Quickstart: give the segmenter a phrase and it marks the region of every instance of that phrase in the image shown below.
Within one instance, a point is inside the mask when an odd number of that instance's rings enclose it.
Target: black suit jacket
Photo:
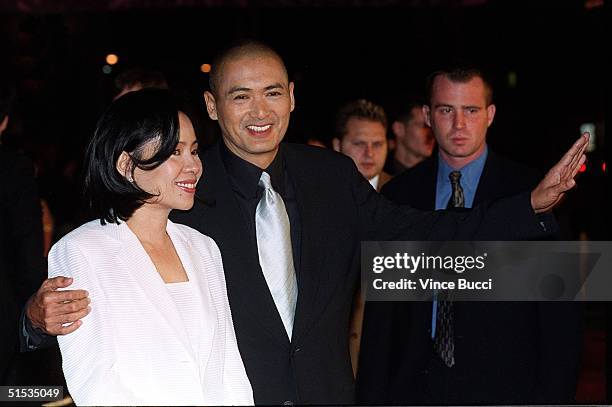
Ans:
[[[531,208],[528,193],[482,207],[468,213],[419,212],[411,208],[396,206],[380,196],[358,172],[351,159],[335,152],[314,147],[282,143],[281,147],[289,176],[295,190],[301,225],[301,256],[298,279],[298,296],[292,342],[288,340],[259,265],[256,243],[247,236],[244,216],[238,205],[222,160],[218,144],[207,150],[202,157],[204,172],[197,191],[198,199],[191,211],[172,213],[173,220],[186,224],[212,237],[220,248],[224,265],[229,299],[240,352],[253,388],[256,404],[277,404],[289,401],[296,403],[343,404],[354,402],[354,386],[348,346],[348,334],[350,311],[359,272],[360,240],[405,240],[414,239],[488,236],[500,227],[514,237],[539,235],[542,231]]]
[[[17,349],[18,320],[20,311],[29,295],[35,291],[47,274],[43,254],[43,243],[41,209],[33,172],[33,165],[27,158],[18,153],[6,151],[0,146],[0,313],[3,327],[0,331],[0,384],[4,384],[4,370],[9,366],[12,355]]]
[[[575,394],[578,357],[580,350],[579,307],[571,303],[502,302],[494,303],[455,302],[454,313],[456,366],[447,369],[434,352],[431,337],[432,305],[428,302],[404,303],[366,305],[362,349],[366,349],[360,363],[358,385],[359,400],[372,403],[387,402],[405,404],[461,404],[550,403],[571,402]],[[490,150],[473,200],[475,206],[489,199],[497,199],[531,189],[537,184],[538,178],[533,171],[522,165],[504,158]],[[424,210],[435,208],[438,159],[436,155],[392,180],[383,188],[382,193],[393,201]],[[389,344],[383,352],[384,341]]]

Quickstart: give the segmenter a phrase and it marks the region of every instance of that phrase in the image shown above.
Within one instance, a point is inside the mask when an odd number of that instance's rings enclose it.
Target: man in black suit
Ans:
[[[553,178],[547,178],[535,190],[479,208],[468,214],[448,213],[424,213],[408,207],[398,207],[381,197],[359,173],[350,158],[328,150],[303,145],[281,144],[294,106],[293,83],[289,82],[284,63],[275,51],[260,43],[248,42],[231,47],[215,60],[210,79],[211,91],[204,94],[209,117],[219,121],[223,139],[203,154],[204,174],[197,191],[199,200],[191,211],[174,214],[173,219],[191,226],[212,237],[218,244],[222,254],[229,298],[240,352],[258,404],[345,404],[354,402],[354,385],[348,347],[348,331],[351,306],[358,275],[360,241],[438,237],[449,240],[458,235],[485,237],[500,229],[510,232],[508,239],[542,235],[542,228],[535,213],[554,205],[562,193],[571,187],[587,138],[580,139],[553,172]],[[269,194],[280,198],[290,229],[286,233],[290,240],[291,274],[297,281],[297,302],[290,322],[277,305],[280,292],[270,287],[259,249],[269,243],[258,238],[259,206]],[[58,316],[68,323],[77,319],[66,316],[59,303],[65,292],[42,290],[33,297],[27,312],[32,324],[54,335],[64,329],[57,321]],[[42,311],[52,309],[53,318],[46,320]],[[261,182],[270,177],[273,192]]]
[[[367,305],[362,346],[365,356],[360,360],[359,397],[362,401],[407,404],[547,404],[572,402],[575,393],[581,340],[578,307],[573,303],[501,302],[454,302],[452,319],[454,342],[454,361],[447,364],[436,351],[436,340],[442,329],[439,318],[441,302],[430,303],[396,303]],[[430,98],[423,110],[428,125],[432,128],[439,146],[438,153],[389,182],[381,193],[393,201],[423,210],[446,209],[449,201],[453,201],[455,189],[461,189],[461,206],[468,208],[482,203],[512,195],[536,185],[538,178],[530,168],[500,156],[487,147],[486,135],[495,115],[491,85],[477,68],[455,67],[433,73],[429,82]],[[385,349],[386,354],[377,349],[382,341],[392,344]]]
[[[0,331],[0,385],[10,384],[9,372],[18,346],[18,331],[12,328],[18,326],[19,313],[27,299],[44,278],[46,269],[43,254],[42,213],[34,175],[33,163],[20,153],[6,150],[0,143],[0,315],[2,315],[3,327]],[[9,120],[9,113],[12,96],[8,87],[0,85],[0,138],[7,127]]]

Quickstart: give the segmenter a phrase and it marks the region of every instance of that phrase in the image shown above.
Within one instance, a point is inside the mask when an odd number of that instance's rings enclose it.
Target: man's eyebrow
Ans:
[[[228,92],[226,93],[231,94],[239,92],[247,92],[251,90],[250,88],[244,87],[236,86],[231,88],[230,88]]]
[[[458,107],[462,109],[481,109],[484,107],[477,105],[462,105]],[[439,103],[434,105],[434,108],[444,107],[455,108],[455,106],[449,104],[443,103]]]
[[[453,106],[449,104],[442,103],[438,103],[434,105],[434,108],[444,107],[448,107],[452,108]]]
[[[252,90],[251,88],[239,86],[235,86],[235,87],[230,88],[227,94],[232,95],[230,94],[241,92],[247,92]],[[278,82],[280,83],[276,83],[266,86],[263,91],[268,91],[274,89],[284,89],[285,87],[282,83]]]
[[[283,89],[286,87],[282,85],[284,84],[279,83],[275,83],[271,85],[265,87],[264,90],[270,90],[279,88]]]

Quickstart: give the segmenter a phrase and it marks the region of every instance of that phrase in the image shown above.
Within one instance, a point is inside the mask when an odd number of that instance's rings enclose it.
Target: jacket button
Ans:
[[[287,406],[291,406],[295,404],[290,400],[286,400],[288,401],[284,401],[283,404],[283,405]]]

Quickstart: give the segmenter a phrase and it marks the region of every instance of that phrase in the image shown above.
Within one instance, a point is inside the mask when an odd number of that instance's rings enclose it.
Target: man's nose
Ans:
[[[251,115],[256,118],[261,119],[267,117],[269,113],[269,107],[266,100],[263,98],[255,98],[254,97],[251,111]]]
[[[366,144],[365,147],[365,155],[368,157],[372,157],[374,154],[374,150],[372,145],[370,144]]]
[[[460,129],[465,127],[465,117],[462,111],[458,110],[460,111],[457,111],[454,117],[454,127]]]

